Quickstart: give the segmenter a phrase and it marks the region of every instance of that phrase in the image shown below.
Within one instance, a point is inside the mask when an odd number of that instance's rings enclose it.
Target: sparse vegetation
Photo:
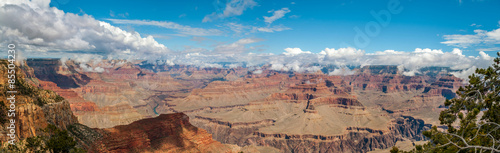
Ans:
[[[334,84],[333,82],[329,80],[325,80],[326,85],[327,87],[331,87],[335,85]]]
[[[8,110],[7,105],[6,107],[4,101],[0,101],[0,125],[2,125],[7,122],[7,116],[8,114],[7,115]]]
[[[228,81],[223,77],[217,77],[219,78],[214,78],[210,80],[210,82],[217,81]]]
[[[84,149],[76,147],[76,142],[69,134],[67,130],[59,130],[56,126],[49,124],[44,130],[42,128],[43,134],[36,136],[27,138],[19,142],[14,145],[10,145],[10,144],[0,148],[0,152],[25,152],[44,153],[48,152],[55,153],[83,153],[87,152]]]
[[[14,85],[18,95],[22,95],[29,98],[33,99],[33,103],[39,106],[42,106],[49,103],[59,102],[64,100],[64,98],[60,96],[56,93],[53,91],[41,89],[31,84],[26,80],[25,75],[21,70],[22,69],[17,68],[16,71],[16,76]],[[10,90],[8,85],[7,84],[3,84],[1,85],[0,86],[1,91],[2,89],[1,95],[5,96],[5,91],[6,91]],[[0,64],[2,64],[2,66],[6,67],[7,63],[5,60],[1,60]],[[31,82],[36,82],[32,80]]]

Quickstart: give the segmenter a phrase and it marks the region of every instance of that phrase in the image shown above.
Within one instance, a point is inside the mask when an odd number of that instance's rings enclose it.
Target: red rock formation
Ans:
[[[309,106],[310,105],[318,106],[325,105],[338,105],[353,106],[363,107],[363,106],[360,102],[359,103],[355,97],[341,97],[331,96],[329,97],[322,97],[310,100]]]
[[[462,80],[458,78],[451,75],[447,75],[439,78],[438,81],[435,82],[431,84],[439,87],[443,87],[451,89],[456,90],[461,86],[463,85]]]
[[[13,116],[15,128],[15,133],[18,140],[21,140],[30,137],[39,135],[43,132],[40,129],[46,128],[48,124],[52,124],[61,129],[66,129],[67,126],[77,122],[77,118],[73,115],[68,102],[52,91],[39,89],[35,86],[38,82],[37,78],[33,78],[32,70],[30,67],[17,65],[21,68],[16,68],[16,80],[17,82],[14,90],[18,92],[15,95],[15,116]],[[7,106],[11,107],[11,103],[6,99],[11,95],[6,93],[8,88],[4,86],[4,82],[7,82],[7,60],[0,60],[0,83],[0,93],[1,105]],[[0,132],[2,135],[0,138],[0,143],[6,142],[7,138],[6,134],[8,129],[4,128],[0,128]],[[10,118],[5,113],[5,116],[1,116],[2,119],[8,119],[7,122],[1,124],[2,127],[10,126]],[[8,112],[2,108],[0,111]],[[31,78],[27,78],[28,75]]]
[[[189,123],[189,119],[187,115],[180,113],[174,114],[163,114],[155,118],[152,118],[136,121],[128,125],[122,125],[111,128],[103,129],[95,129],[103,136],[89,146],[94,146],[94,148],[89,148],[90,152],[108,152],[112,153],[125,152],[209,152],[236,152],[240,149],[237,146],[225,145],[212,139],[211,134],[208,134],[205,130],[196,128]]]
[[[379,75],[363,74],[353,76],[349,76],[346,78],[350,78],[352,85],[358,89],[365,90],[373,90],[382,91],[386,93],[402,91],[409,91],[422,89],[426,85],[424,78],[416,76],[417,77],[412,77],[397,75]]]

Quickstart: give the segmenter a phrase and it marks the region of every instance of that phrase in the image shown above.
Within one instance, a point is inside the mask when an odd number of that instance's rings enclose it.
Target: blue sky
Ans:
[[[376,1],[366,0],[312,1],[262,1],[256,0],[246,4],[245,0],[239,1],[241,14],[235,14],[224,17],[219,17],[203,23],[204,18],[214,12],[222,13],[230,1],[200,1],[196,0],[176,1],[129,1],[91,0],[84,1],[66,0],[55,0],[49,4],[65,12],[92,15],[96,20],[106,21],[127,31],[136,31],[143,35],[151,35],[159,42],[173,50],[184,50],[186,46],[193,48],[204,48],[211,50],[219,43],[231,43],[244,38],[255,38],[261,40],[251,45],[258,46],[249,52],[262,53],[260,52],[279,54],[283,52],[285,48],[300,48],[305,51],[316,53],[328,48],[353,47],[364,50],[368,53],[387,50],[406,51],[413,51],[417,48],[441,49],[446,52],[450,52],[454,48],[460,48],[464,55],[470,55],[477,56],[481,50],[498,50],[499,44],[479,44],[461,47],[457,44],[453,45],[443,44],[445,35],[473,35],[476,29],[491,31],[499,28],[500,14],[500,1],[491,0],[475,1],[464,0],[460,1],[454,0],[433,1],[427,0],[399,0],[401,12],[397,14],[391,14],[391,19],[386,26],[380,28],[380,32],[369,38],[370,42],[366,45],[356,45],[354,39],[357,34],[354,28],[358,27],[363,31],[370,22],[378,22],[370,12],[388,11],[389,0]],[[170,22],[194,28],[213,29],[221,30],[219,34],[198,36],[180,34],[178,30],[156,26],[121,23],[114,23],[110,19]],[[271,27],[276,26],[287,29],[281,31],[267,32],[253,31],[249,28],[243,32],[239,33],[229,28],[227,24],[232,24],[249,27]],[[284,16],[269,24],[265,22],[264,16],[271,17],[274,11],[285,9],[287,10]],[[206,41],[202,43],[193,40],[193,37],[202,38]],[[488,55],[495,56],[496,52],[487,52]]]
[[[257,69],[264,65],[273,70],[317,73],[324,66],[332,66],[336,69],[327,74],[332,75],[352,75],[351,66],[379,65],[397,65],[402,74],[410,76],[418,74],[421,68],[432,66],[449,67],[455,71],[453,75],[466,79],[476,68],[490,66],[500,47],[500,0],[443,0],[439,1],[411,0],[378,0],[298,1],[225,0],[191,1],[129,1],[89,0],[85,1],[67,0],[1,0],[0,5],[0,47],[15,42],[18,59],[45,57],[67,59],[72,59],[84,65],[91,61],[98,62],[104,59],[144,60],[171,65],[189,65],[220,68],[248,67],[252,69]],[[102,70],[102,68],[89,68],[89,70]]]

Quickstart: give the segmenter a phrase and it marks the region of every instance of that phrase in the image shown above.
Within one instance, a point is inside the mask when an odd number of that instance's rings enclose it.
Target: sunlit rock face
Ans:
[[[278,150],[268,147],[261,147],[251,146],[242,148],[236,145],[223,144],[212,139],[212,135],[206,132],[206,130],[200,129],[190,124],[188,116],[182,113],[176,113],[172,114],[163,114],[153,118],[139,120],[127,125],[116,126],[112,128],[98,129],[90,129],[83,126],[75,126],[70,130],[81,135],[77,140],[83,142],[88,151],[97,153],[104,152],[118,153],[121,152],[219,152],[236,153],[241,151],[254,152],[278,152]]]
[[[5,128],[9,126],[12,118],[15,122],[13,123],[17,142],[26,138],[40,135],[43,133],[42,129],[46,128],[50,123],[60,129],[66,129],[67,126],[78,122],[76,117],[70,109],[70,105],[68,101],[60,97],[54,92],[49,90],[45,90],[37,88],[39,84],[39,80],[35,78],[34,71],[31,67],[18,65],[15,75],[18,81],[15,85],[14,91],[18,92],[14,94],[10,94],[6,92],[12,90],[3,82],[7,82],[8,78],[7,77],[8,69],[6,60],[0,60],[0,83],[1,81],[0,91],[1,105],[2,105],[7,107],[2,107],[2,119],[6,119],[6,122],[1,124],[0,133],[3,133],[0,137],[0,143],[7,142],[9,137],[3,134],[10,133],[10,129]],[[11,103],[6,99],[11,97],[11,95],[15,95],[14,99],[15,103]],[[9,109],[13,110],[16,115],[8,116]],[[11,104],[16,108],[11,109]]]

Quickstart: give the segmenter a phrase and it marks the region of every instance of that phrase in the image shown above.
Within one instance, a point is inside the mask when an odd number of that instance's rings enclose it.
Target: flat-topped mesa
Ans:
[[[306,83],[302,83],[297,85],[293,84],[291,84],[287,91],[286,91],[282,93],[274,93],[265,99],[265,101],[284,100],[292,102],[298,102],[305,101],[316,98],[322,96],[326,96],[334,94],[336,94],[331,91],[335,91],[340,94],[343,92],[337,91],[334,89],[329,89],[325,84],[325,82],[315,83]]]
[[[441,88],[425,87],[424,91],[422,92],[428,96],[442,96],[448,99],[451,99],[455,97],[456,95],[456,93],[452,90],[454,89]]]
[[[398,74],[398,67],[394,65],[368,65],[363,67],[359,70],[363,73],[368,74],[376,74],[374,75],[382,74],[386,74],[391,75]]]
[[[151,64],[147,63],[147,64],[142,63],[140,66],[142,68],[151,70],[155,72],[167,72],[175,78],[189,80],[217,79],[221,80],[225,79],[226,80],[235,80],[243,76],[248,73],[247,68],[238,67],[230,68],[219,68],[201,67],[189,65],[179,65],[157,64]]]
[[[462,80],[458,78],[451,75],[445,75],[447,76],[443,76],[429,86],[425,87],[423,93],[427,96],[441,96],[446,98],[447,99],[451,99],[455,97],[456,96],[455,92],[459,87],[463,85]]]
[[[435,82],[430,85],[432,85],[440,87],[450,88],[451,89],[456,90],[461,86],[463,85],[462,80],[459,78],[455,77],[452,75],[446,75],[441,77]]]
[[[283,100],[285,100],[293,102],[297,102],[310,99],[313,96],[306,93],[273,93],[273,94],[266,98],[266,101]]]
[[[345,130],[344,134],[336,135],[331,135],[309,134],[299,134],[277,133],[266,133],[258,131],[254,131],[253,135],[256,136],[264,138],[270,138],[285,139],[294,140],[292,139],[298,140],[313,139],[317,140],[330,141],[336,141],[349,139],[349,133],[367,133],[375,135],[383,135],[384,133],[388,133],[391,131],[387,130],[379,130],[373,129],[366,127],[346,127]]]
[[[396,92],[401,91],[406,91],[419,90],[426,86],[426,84],[423,77],[417,76],[411,77],[407,76],[395,75],[377,75],[360,74],[360,75],[346,77],[351,79],[351,84],[356,88],[362,90],[373,90],[382,91],[386,93]]]
[[[249,80],[247,81],[214,81],[209,84],[203,89],[194,89],[191,94],[188,98],[193,99],[207,99],[219,97],[224,96],[223,94],[232,93],[243,96],[246,96],[247,93],[254,92],[259,92],[264,91],[268,89],[278,88],[282,81],[273,81],[253,80]]]
[[[112,77],[117,80],[120,79],[124,80],[131,79],[137,79],[139,75],[140,76],[142,71],[138,68],[135,68],[134,65],[127,66],[125,64],[124,66],[116,68],[117,69],[110,69],[106,72],[104,73],[108,73],[110,76],[108,77]]]
[[[320,83],[306,83],[295,85],[290,86],[290,87],[287,92],[292,93],[308,93],[317,95],[322,94],[332,94],[324,82]]]
[[[364,110],[365,108],[354,96],[350,97],[336,96],[329,96],[327,97],[321,97],[313,99],[311,99],[308,103],[307,109],[308,108],[312,108],[324,105],[331,105],[332,107],[336,107],[354,109],[359,109]]]

